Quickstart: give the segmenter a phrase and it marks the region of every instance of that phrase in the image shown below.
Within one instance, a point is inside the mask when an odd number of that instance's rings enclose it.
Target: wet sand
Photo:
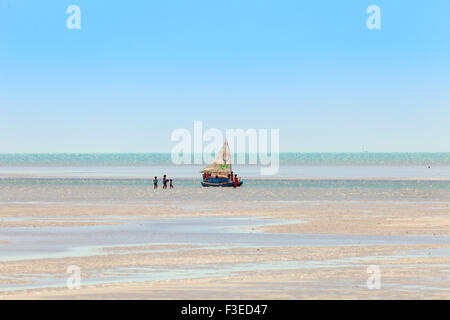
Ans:
[[[120,299],[258,299],[317,299],[332,298],[341,299],[372,298],[450,298],[450,202],[324,201],[236,201],[225,201],[214,204],[192,201],[147,205],[4,205],[0,207],[0,299],[75,299],[79,298]],[[369,290],[365,284],[369,276],[366,269],[371,265],[379,266],[381,273],[381,290]],[[81,289],[66,288],[67,269],[72,264],[81,268]]]

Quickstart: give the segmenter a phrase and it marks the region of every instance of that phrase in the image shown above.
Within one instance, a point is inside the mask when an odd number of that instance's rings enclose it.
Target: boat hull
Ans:
[[[205,187],[233,187],[234,185],[234,183],[232,182],[224,182],[220,183],[210,182],[201,181],[202,186]],[[237,186],[239,187],[240,186],[243,184],[243,181],[240,181]]]

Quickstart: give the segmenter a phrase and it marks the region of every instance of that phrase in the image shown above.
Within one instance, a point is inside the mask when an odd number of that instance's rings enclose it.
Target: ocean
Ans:
[[[0,154],[0,167],[9,166],[140,166],[171,165],[171,153],[123,153],[111,154],[91,153],[81,154],[73,153],[69,154],[61,153],[56,154]],[[391,166],[414,165],[420,166],[429,165],[445,165],[450,166],[450,152],[428,153],[377,153],[364,152],[360,153],[279,153],[280,165],[393,165]],[[248,161],[249,156],[247,153],[245,156]]]
[[[274,176],[260,176],[259,166],[237,165],[232,168],[244,181],[243,187],[237,192],[231,188],[216,190],[200,187],[201,170],[203,166],[195,165],[174,165],[170,160],[170,154],[54,154],[0,155],[0,203],[7,204],[64,204],[153,204],[174,201],[178,202],[191,201],[209,202],[223,200],[286,201],[341,201],[381,200],[386,201],[448,201],[450,197],[450,153],[343,153],[339,154],[325,153],[285,153],[280,155],[280,171]],[[175,190],[153,190],[153,176],[161,178],[164,173],[174,180]]]
[[[280,167],[276,175],[262,176],[258,165],[234,165],[233,170],[243,178],[262,179],[326,179],[330,178],[343,179],[400,179],[417,178],[450,179],[450,153],[281,153],[279,157]],[[200,178],[199,171],[206,165],[176,165],[172,163],[170,153],[143,153],[141,154],[0,154],[0,177],[80,178],[84,177],[99,178],[149,178],[166,174],[174,178]]]

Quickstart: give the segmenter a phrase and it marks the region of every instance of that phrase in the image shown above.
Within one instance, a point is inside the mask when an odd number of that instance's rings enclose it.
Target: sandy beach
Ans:
[[[213,206],[195,201],[160,206],[130,205],[115,206],[101,205],[5,205],[0,207],[1,248],[3,252],[0,264],[0,299],[222,299],[288,299],[431,298],[450,299],[450,202],[326,201],[279,202],[224,201]],[[66,288],[67,266],[77,265],[81,271],[81,287],[77,289]],[[377,265],[381,272],[381,289],[367,289],[367,267]],[[48,248],[41,255],[31,251],[25,237],[27,232],[33,232],[34,247]],[[84,242],[74,239],[83,249],[74,251],[70,238],[83,230],[87,231]],[[124,244],[121,233],[126,233],[126,239],[135,237],[133,241]],[[91,234],[103,239],[86,240]],[[49,246],[50,241],[57,241],[60,246]],[[42,235],[39,230],[56,233]],[[165,233],[173,235],[166,239]]]

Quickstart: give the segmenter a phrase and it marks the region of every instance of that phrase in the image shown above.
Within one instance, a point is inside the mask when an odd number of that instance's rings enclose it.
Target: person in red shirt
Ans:
[[[238,184],[238,181],[237,174],[235,174],[233,187],[236,188]]]

